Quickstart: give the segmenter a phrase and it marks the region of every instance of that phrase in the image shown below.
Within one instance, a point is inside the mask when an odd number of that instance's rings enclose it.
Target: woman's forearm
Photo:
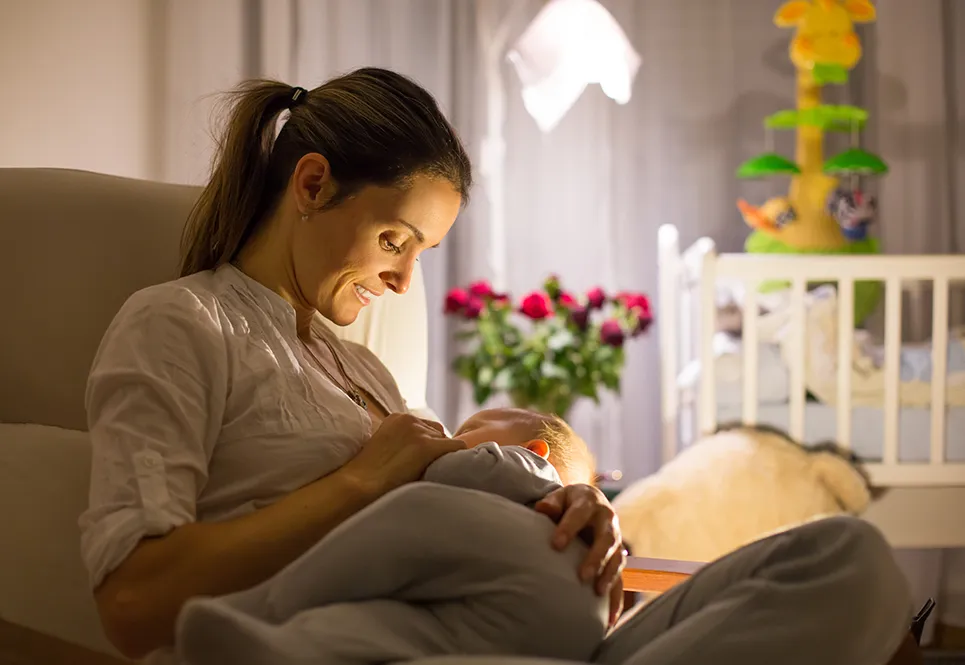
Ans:
[[[190,597],[222,595],[249,588],[269,578],[313,546],[318,540],[381,495],[381,488],[363,482],[345,468],[306,486],[265,508],[245,516],[222,522],[190,524],[177,528],[164,537],[144,539],[120,566],[108,576],[95,593],[98,607],[108,638],[126,657],[139,658],[153,650],[173,643],[175,621],[182,606]]]

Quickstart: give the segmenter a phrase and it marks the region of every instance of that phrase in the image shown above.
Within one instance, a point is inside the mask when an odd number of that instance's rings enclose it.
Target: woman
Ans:
[[[387,289],[404,294],[420,252],[440,244],[469,195],[472,170],[465,149],[429,94],[412,81],[386,70],[364,68],[309,91],[274,82],[250,82],[238,90],[210,180],[190,215],[183,235],[181,279],[136,292],[124,305],[106,333],[91,370],[87,395],[88,420],[94,448],[90,508],[81,518],[82,551],[106,634],[124,655],[135,658],[171,645],[176,616],[188,597],[225,594],[249,588],[277,573],[340,523],[393,488],[417,480],[433,460],[465,445],[446,436],[439,424],[408,415],[398,389],[385,367],[365,348],[339,343],[315,315],[345,326]],[[579,574],[602,594],[611,593],[611,615],[619,613],[623,556],[614,512],[598,490],[577,484],[554,492],[539,508],[560,523],[552,543],[561,549],[581,531],[593,534],[593,546]],[[276,138],[276,126],[285,111],[291,112]]]

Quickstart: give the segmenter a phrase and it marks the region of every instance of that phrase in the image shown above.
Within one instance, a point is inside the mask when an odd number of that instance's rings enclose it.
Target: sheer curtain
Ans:
[[[743,182],[733,176],[739,162],[766,148],[762,122],[767,113],[794,105],[794,73],[787,56],[789,33],[771,22],[781,0],[604,0],[644,59],[629,104],[620,107],[591,86],[552,133],[543,135],[523,108],[518,83],[507,63],[500,70],[506,102],[505,165],[507,285],[516,295],[538,286],[549,272],[559,273],[570,288],[636,289],[656,296],[656,230],[663,222],[678,225],[684,244],[708,234],[724,250],[739,250],[747,231],[733,204],[738,197],[760,202],[787,186],[779,181]],[[160,41],[168,47],[159,67],[159,172],[165,179],[196,181],[207,162],[207,94],[227,88],[244,75],[269,75],[307,87],[360,65],[383,65],[411,75],[434,93],[464,138],[478,167],[486,129],[487,95],[482,49],[514,4],[515,36],[541,7],[541,0],[211,0],[159,0]],[[956,0],[877,0],[878,21],[860,30],[866,53],[847,88],[831,91],[828,99],[861,104],[872,113],[863,144],[886,157],[892,172],[871,186],[879,192],[881,216],[878,232],[888,253],[961,252],[965,230],[965,194],[957,185],[965,171],[965,78],[965,8]],[[658,342],[655,331],[630,345],[621,398],[608,397],[599,409],[584,403],[574,411],[573,424],[594,447],[603,469],[621,469],[629,481],[656,470],[659,458]],[[453,352],[449,324],[441,315],[442,296],[449,286],[491,276],[486,184],[482,182],[443,246],[423,258],[431,309],[430,403],[451,426],[474,409],[467,391],[448,369]],[[928,593],[939,582],[942,559],[960,554],[908,553],[910,576]],[[792,136],[779,133],[774,147],[790,155]]]

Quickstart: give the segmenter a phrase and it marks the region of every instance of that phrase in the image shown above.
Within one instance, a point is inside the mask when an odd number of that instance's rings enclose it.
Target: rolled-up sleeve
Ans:
[[[222,330],[216,306],[173,282],[138,292],[125,303],[104,336],[90,372],[85,398],[92,446],[92,467],[88,510],[80,517],[82,555],[94,589],[129,555],[143,537],[162,535],[196,519],[196,500],[207,479],[208,463],[222,423],[227,391],[227,358]]]

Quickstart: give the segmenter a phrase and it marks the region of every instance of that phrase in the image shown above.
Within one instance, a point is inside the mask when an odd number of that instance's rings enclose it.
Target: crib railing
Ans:
[[[660,309],[658,315],[661,349],[663,452],[665,462],[677,453],[679,443],[716,429],[718,405],[713,343],[717,314],[716,289],[719,280],[739,281],[744,287],[743,317],[742,420],[750,425],[758,422],[759,397],[758,372],[758,290],[762,282],[777,280],[790,282],[789,358],[789,433],[795,440],[805,440],[806,379],[805,374],[806,297],[808,283],[837,283],[837,336],[836,417],[837,444],[849,448],[852,437],[852,381],[854,316],[840,314],[854,312],[855,282],[868,280],[885,283],[883,443],[881,462],[866,465],[874,481],[882,485],[965,485],[965,464],[946,463],[945,456],[950,283],[965,279],[965,256],[809,256],[717,254],[713,241],[703,238],[681,254],[676,228],[668,225],[659,230]],[[932,365],[930,411],[930,447],[928,463],[899,462],[901,394],[902,295],[906,288],[921,296],[923,281],[932,283]],[[680,417],[687,407],[678,384],[680,369],[699,358],[700,374],[694,418]]]

